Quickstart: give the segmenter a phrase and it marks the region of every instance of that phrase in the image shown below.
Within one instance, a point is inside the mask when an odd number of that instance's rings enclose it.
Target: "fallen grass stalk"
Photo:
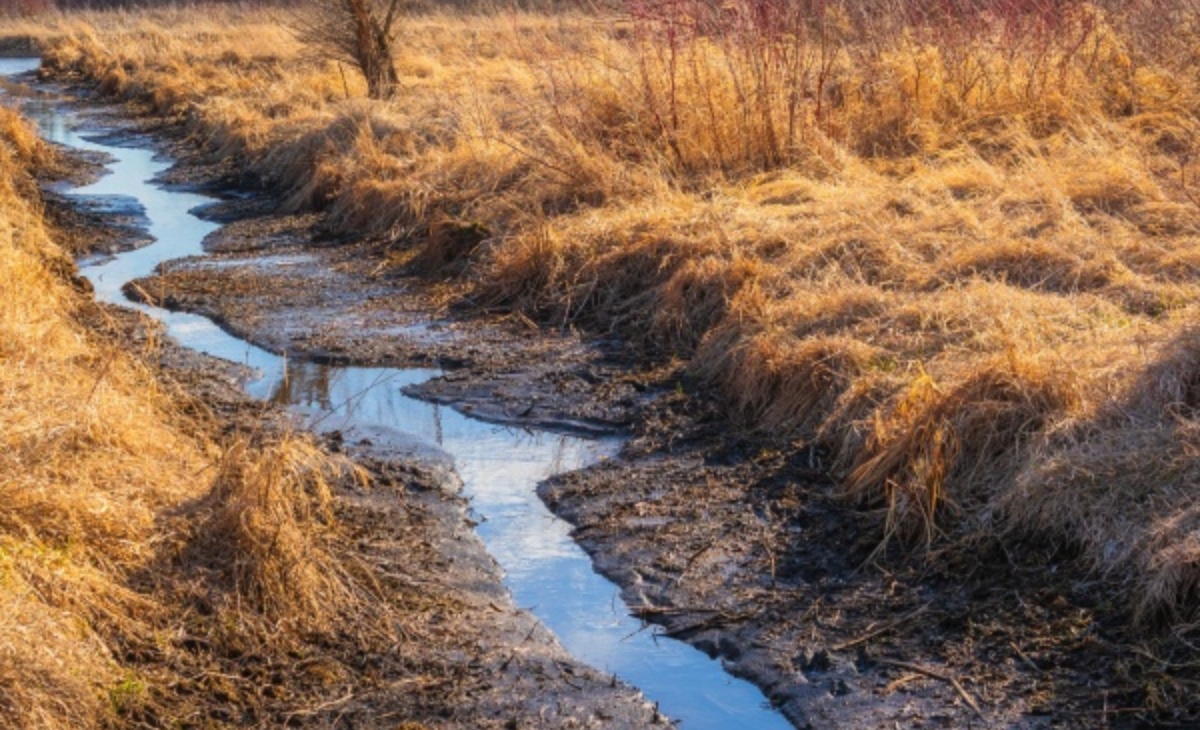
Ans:
[[[972,695],[965,689],[957,678],[947,674],[918,664],[885,658],[876,658],[872,661],[882,664],[908,670],[927,677],[933,678],[951,685],[968,706],[973,710],[980,720],[986,721],[986,717]]]
[[[834,651],[843,651],[848,648],[852,648],[893,630],[925,613],[933,603],[928,603],[892,621],[887,622],[881,626],[876,627],[852,639],[839,643],[829,648]]]

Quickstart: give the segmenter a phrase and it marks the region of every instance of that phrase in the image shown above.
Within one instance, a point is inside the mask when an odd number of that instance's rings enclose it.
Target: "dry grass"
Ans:
[[[225,450],[218,465],[216,477],[201,513],[205,515],[196,529],[197,549],[205,558],[230,567],[236,599],[276,624],[311,632],[329,631],[341,617],[358,607],[363,595],[345,563],[332,551],[336,524],[332,511],[332,494],[329,479],[352,467],[331,462],[330,457],[305,440],[293,439],[256,444],[240,437]]]
[[[1198,566],[1186,517],[1196,484],[1188,465],[1195,431],[1188,386],[1138,396],[1185,365],[1200,286],[1198,19],[1190,3],[1073,4],[1051,19],[1003,2],[958,24],[916,18],[911,3],[888,3],[870,20],[835,2],[816,25],[756,25],[737,1],[715,27],[703,2],[674,17],[432,13],[410,19],[400,42],[401,88],[394,103],[368,103],[352,72],[304,56],[268,14],[94,16],[64,23],[46,64],[55,73],[75,73],[179,120],[216,153],[238,155],[294,208],[324,207],[335,230],[414,250],[432,268],[465,270],[489,299],[521,306],[554,322],[579,322],[628,334],[655,356],[679,356],[723,398],[732,416],[752,430],[832,448],[848,497],[887,511],[887,533],[927,541],[946,531],[1002,531],[1012,540],[1034,535],[1078,546],[1096,567],[1128,586],[1137,614],[1194,620]]]
[[[62,278],[74,265],[52,241],[42,222],[37,187],[27,171],[53,157],[25,122],[0,107],[0,276],[6,295],[0,303],[0,527],[0,726],[30,728],[80,728],[112,726],[148,689],[142,671],[154,671],[129,657],[170,655],[192,607],[172,600],[193,579],[194,567],[171,559],[180,544],[202,534],[210,549],[193,558],[232,576],[228,601],[207,621],[241,634],[271,637],[263,646],[276,650],[300,632],[332,632],[334,619],[357,607],[363,585],[333,553],[334,522],[328,513],[330,461],[306,440],[291,436],[250,446],[242,440],[220,450],[206,437],[204,425],[179,416],[176,397],[159,385],[159,376],[121,346],[82,327],[78,316],[92,305]],[[191,669],[181,663],[149,689],[160,698]],[[187,710],[184,706],[160,709],[159,719]]]
[[[37,154],[36,135],[10,111],[0,110],[4,133],[0,153],[0,278],[25,296],[6,296],[0,308],[0,409],[5,426],[3,455],[0,459],[0,490],[5,506],[0,518],[5,628],[2,641],[3,717],[12,725],[49,727],[94,724],[103,713],[101,688],[120,674],[94,624],[101,622],[127,628],[143,606],[113,578],[148,559],[156,511],[183,498],[192,473],[202,465],[202,452],[166,425],[160,395],[145,389],[146,373],[112,347],[103,349],[70,320],[79,300],[50,271],[64,256],[51,246],[30,195],[36,189],[24,171]]]

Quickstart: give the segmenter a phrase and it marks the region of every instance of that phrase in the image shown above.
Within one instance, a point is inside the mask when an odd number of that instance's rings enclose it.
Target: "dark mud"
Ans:
[[[53,192],[47,192],[46,219],[61,232],[59,238],[70,252],[87,262],[100,261],[117,254],[150,244],[154,240],[146,232],[147,222],[143,208],[135,201],[121,196],[109,195],[75,196],[69,201]]]
[[[798,727],[1098,727],[1144,725],[1185,688],[1149,647],[1132,646],[1118,629],[1125,619],[1095,599],[1094,585],[1069,556],[1028,546],[1020,561],[989,541],[916,556],[896,549],[877,553],[881,521],[838,500],[820,453],[739,433],[670,369],[648,370],[611,341],[587,341],[575,333],[545,331],[519,316],[461,307],[469,289],[393,269],[379,243],[324,238],[319,215],[276,215],[271,199],[231,193],[225,185],[248,182],[226,160],[213,166],[186,144],[171,151],[187,162],[172,172],[172,182],[228,196],[205,214],[229,224],[208,241],[209,256],[171,263],[130,291],[144,300],[209,315],[231,331],[273,351],[328,361],[396,365],[438,364],[451,372],[410,392],[496,421],[595,433],[625,430],[637,435],[620,459],[554,479],[541,490],[549,505],[576,525],[578,539],[646,620],[722,659],[730,671],[755,681]],[[619,689],[603,695],[603,679],[561,657],[536,629],[525,640],[526,617],[498,599],[495,571],[486,557],[454,558],[436,549],[473,540],[462,528],[462,503],[407,464],[375,468],[393,476],[404,501],[347,494],[342,507],[372,546],[397,539],[386,525],[411,508],[426,515],[410,540],[433,551],[405,564],[460,603],[449,636],[475,639],[424,646],[443,675],[460,673],[462,692],[445,692],[427,706],[455,712],[454,723],[468,724],[500,707],[536,727],[532,708],[570,696],[604,726],[644,726],[636,699]],[[444,569],[423,572],[426,558]]]
[[[599,435],[616,433],[630,426],[649,389],[644,376],[630,370],[616,349],[580,339],[574,332],[548,333],[518,315],[465,314],[451,304],[460,299],[462,289],[383,269],[377,245],[370,242],[329,242],[318,237],[320,218],[310,215],[277,215],[263,210],[264,204],[240,201],[200,211],[207,217],[227,223],[204,242],[210,256],[165,262],[154,277],[133,282],[125,291],[131,298],[167,308],[203,314],[236,336],[271,351],[291,357],[338,364],[441,367],[454,371],[446,376],[405,390],[408,394],[452,406],[483,420],[557,431]],[[248,216],[229,222],[231,209]]]
[[[398,460],[367,445],[330,441],[326,448],[348,454],[371,475],[367,486],[343,483],[336,493],[335,511],[346,540],[353,543],[355,559],[368,567],[397,616],[396,642],[366,647],[353,631],[294,647],[289,663],[239,647],[187,642],[173,661],[201,670],[195,684],[169,688],[181,697],[163,696],[161,702],[186,702],[211,723],[394,728],[402,720],[430,727],[510,728],[514,727],[583,728],[670,726],[638,692],[572,659],[535,617],[514,605],[496,565],[475,533],[448,460]],[[178,346],[166,339],[154,354],[169,385],[183,390],[181,402],[227,435],[290,428],[288,415],[243,395],[240,367]],[[136,351],[159,339],[156,323],[126,310],[97,307],[92,325],[124,340]],[[153,677],[153,665],[139,668]]]
[[[156,304],[205,314],[243,338],[289,356],[371,364],[438,364],[449,373],[405,391],[493,421],[583,433],[639,432],[623,459],[552,480],[541,492],[551,508],[577,526],[577,538],[643,619],[723,660],[730,672],[757,683],[798,727],[1045,727],[1053,720],[1087,728],[1102,717],[1074,712],[1092,712],[1095,678],[1075,669],[1079,653],[1097,653],[1098,629],[1092,616],[1059,592],[1070,586],[993,587],[982,564],[965,566],[967,580],[897,561],[865,565],[881,531],[835,499],[819,454],[774,447],[765,439],[739,441],[720,417],[701,408],[702,397],[685,395],[675,372],[641,370],[608,342],[586,342],[573,333],[546,333],[519,317],[457,312],[443,289],[415,275],[376,273],[383,257],[372,243],[322,241],[317,216],[278,216],[261,211],[227,225],[207,242],[210,256],[166,263],[157,276],[137,282],[129,294]],[[1066,692],[1083,689],[1081,706]]]
[[[119,195],[73,195],[68,198],[63,191],[93,183],[105,173],[105,166],[111,161],[106,154],[73,150],[69,152],[54,148],[46,158],[39,161],[38,177],[45,205],[44,218],[57,231],[56,240],[59,245],[82,262],[95,262],[151,243],[153,239],[147,232],[148,222],[144,209],[135,199]],[[49,89],[32,87],[20,79],[33,80],[34,73],[0,80],[0,85],[7,96],[18,99],[35,99],[40,102],[70,104],[78,102]]]
[[[673,637],[684,639],[722,659],[731,672],[756,682],[798,727],[1093,727],[1140,724],[1149,714],[1141,681],[1153,681],[1152,662],[1131,662],[1130,649],[1103,618],[1112,609],[1092,603],[1088,576],[1072,568],[1068,557],[1031,550],[1018,565],[997,543],[963,546],[918,560],[897,550],[876,555],[881,526],[838,500],[818,452],[780,449],[730,436],[721,420],[696,413],[696,404],[682,397],[658,403],[642,432],[619,459],[549,480],[539,491],[556,512],[576,525],[576,537],[593,557],[599,570],[623,587],[624,598]]]

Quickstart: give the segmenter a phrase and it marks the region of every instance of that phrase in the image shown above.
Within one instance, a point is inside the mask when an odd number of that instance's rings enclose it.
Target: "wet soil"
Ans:
[[[105,195],[73,195],[69,202],[59,193],[49,189],[45,193],[52,203],[46,207],[46,220],[61,232],[60,239],[67,243],[63,247],[82,261],[100,261],[117,254],[150,244],[154,241],[146,232],[147,220],[143,209],[129,198]],[[83,184],[72,180],[71,185]]]
[[[184,666],[198,679],[158,690],[154,706],[173,706],[180,702],[212,724],[325,727],[396,728],[401,720],[420,723],[406,727],[556,728],[648,727],[669,725],[638,692],[572,659],[534,616],[516,606],[501,583],[501,572],[475,533],[449,461],[397,459],[370,446],[330,440],[325,448],[347,454],[370,474],[366,486],[348,482],[339,485],[334,506],[343,542],[351,546],[354,561],[368,567],[395,624],[387,643],[349,627],[335,634],[296,642],[281,660],[279,652],[209,635],[212,629],[199,620],[186,628],[190,638],[163,655],[176,671]],[[255,434],[290,427],[287,415],[246,397],[241,391],[239,367],[166,342],[156,352],[165,380],[184,391],[183,401],[212,419],[218,432]],[[158,325],[126,310],[103,308],[103,325],[139,349]],[[190,586],[179,602],[204,614],[213,585]],[[131,716],[155,726],[170,717],[150,705]],[[138,656],[139,670],[153,677],[156,662]],[[196,571],[186,560],[161,572]]]
[[[539,491],[553,510],[576,526],[575,534],[602,572],[623,587],[624,597],[670,636],[684,639],[723,660],[729,671],[757,683],[798,727],[1086,727],[1138,725],[1150,718],[1143,683],[1160,680],[1147,656],[1136,661],[1110,606],[1095,605],[1095,585],[1070,559],[1029,545],[1020,564],[997,543],[981,542],[916,557],[899,549],[877,553],[881,528],[874,515],[857,512],[840,500],[818,451],[783,449],[730,435],[726,422],[681,395],[655,404],[620,459],[550,480]]]
[[[149,301],[209,315],[237,334],[279,353],[360,364],[438,364],[451,372],[414,390],[414,394],[499,421],[560,429],[634,434],[622,458],[552,480],[541,489],[551,508],[575,524],[577,538],[654,629],[691,642],[758,684],[798,727],[1130,727],[1155,722],[1187,724],[1190,716],[1164,714],[1164,707],[1196,711],[1191,681],[1156,654],[1153,642],[1134,644],[1119,629],[1126,622],[1069,555],[1028,544],[1016,558],[999,542],[958,543],[932,553],[879,547],[881,518],[839,500],[821,453],[737,431],[675,368],[641,364],[615,342],[538,328],[522,316],[471,309],[467,285],[441,282],[389,265],[389,253],[380,242],[332,240],[323,235],[320,215],[278,215],[270,198],[230,194],[227,184],[245,181],[225,160],[215,167],[186,144],[171,151],[185,161],[173,174],[175,183],[222,191],[231,199],[206,213],[229,224],[208,241],[209,256],[171,263],[130,292]],[[497,584],[463,598],[460,588],[488,570],[478,567],[422,573],[471,609],[461,619],[472,625],[515,615],[491,593]],[[482,651],[439,654],[443,673],[486,667],[508,671],[518,629],[510,625],[477,644]],[[396,480],[419,511],[431,499],[458,518],[428,517],[426,531],[454,536],[462,505],[446,492],[411,476]],[[513,682],[541,680],[536,692],[551,692],[567,678],[548,647]],[[368,544],[393,540],[377,518],[355,517]],[[346,497],[345,512],[379,510],[378,497]],[[488,696],[485,705],[508,696],[479,684],[453,702]],[[569,681],[594,688],[600,679],[574,667]],[[606,711],[635,707],[637,702],[617,691]],[[627,714],[606,726],[643,726]],[[461,540],[428,536],[419,539],[435,545]],[[517,713],[524,700],[511,700],[506,711]]]
[[[892,560],[886,569],[865,564],[881,530],[832,498],[833,487],[817,454],[781,450],[763,439],[740,443],[726,436],[729,424],[702,406],[700,395],[686,395],[676,372],[641,369],[614,348],[581,340],[578,335],[534,329],[518,317],[456,312],[444,287],[415,275],[374,273],[384,258],[373,242],[323,242],[317,216],[281,216],[260,212],[230,224],[207,242],[212,255],[165,264],[158,275],[135,283],[129,294],[162,306],[203,313],[255,344],[296,357],[388,365],[435,364],[451,371],[408,392],[490,420],[578,432],[639,431],[623,459],[550,481],[541,493],[553,510],[577,526],[577,538],[643,619],[723,660],[729,670],[758,684],[798,727],[887,727],[1046,726],[1054,720],[1090,727],[1096,716],[1068,717],[1077,709],[1062,688],[1085,688],[1096,680],[1073,668],[1072,654],[1095,652],[1096,621],[1052,584],[1033,589],[995,586],[981,566],[966,566],[972,582]]]
[[[171,261],[162,265],[155,276],[130,283],[125,293],[132,298],[166,308],[203,314],[235,335],[268,350],[296,358],[341,364],[438,367],[453,371],[441,378],[407,389],[407,394],[452,406],[483,420],[557,431],[599,435],[616,433],[631,425],[648,389],[644,376],[631,370],[617,349],[596,341],[584,343],[575,332],[546,332],[521,316],[462,312],[463,286],[438,282],[386,268],[377,243],[322,240],[319,216],[273,214],[268,201],[238,201],[201,211],[203,216],[227,223],[204,242],[209,255]],[[244,217],[230,221],[231,210]]]

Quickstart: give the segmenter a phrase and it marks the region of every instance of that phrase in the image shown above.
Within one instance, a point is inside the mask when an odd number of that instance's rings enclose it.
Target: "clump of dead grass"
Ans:
[[[6,607],[0,650],[3,717],[15,726],[94,727],[107,712],[101,688],[119,674],[119,664],[110,654],[104,636],[136,634],[152,602],[123,586],[121,577],[150,559],[156,512],[183,499],[204,456],[203,449],[173,427],[163,395],[146,386],[148,372],[114,346],[95,341],[72,320],[82,301],[51,269],[71,268],[66,256],[51,244],[40,217],[34,185],[25,170],[44,155],[34,133],[8,110],[2,110],[5,145],[0,143],[0,276],[12,290],[0,307],[0,416],[6,424],[0,466],[0,554],[3,560],[0,600]]]
[[[99,638],[92,632],[80,629],[77,620],[67,610],[53,610],[35,596],[32,588],[16,580],[10,572],[13,563],[28,561],[27,555],[5,559],[5,588],[0,593],[0,666],[0,721],[11,727],[49,728],[95,726],[100,707],[97,689],[118,676],[117,665]]]
[[[1003,492],[1030,453],[1030,442],[1052,422],[1073,410],[1078,403],[1071,376],[1012,354],[1000,361],[978,364],[964,380],[944,389],[930,376],[923,372],[883,410],[876,413],[868,436],[847,477],[846,489],[849,495],[870,500],[883,493],[887,508],[886,537],[918,530],[927,546],[935,540],[937,526],[945,523],[941,512],[971,513],[989,506],[996,492]]]
[[[741,422],[757,429],[769,429],[785,433],[816,433],[826,424],[839,401],[861,377],[875,365],[874,360],[883,352],[860,341],[843,336],[815,334],[801,339],[777,328],[747,333],[746,328],[758,328],[754,322],[741,323],[734,320],[711,332],[705,339],[697,355],[697,374],[723,391]]]
[[[1038,458],[1027,460],[1017,476],[1015,489],[998,503],[1014,524],[1063,537],[1084,547],[1084,554],[1099,572],[1127,585],[1136,619],[1147,624],[1185,624],[1197,622],[1197,589],[1200,584],[1200,559],[1195,538],[1197,515],[1194,487],[1200,474],[1197,470],[1200,405],[1200,336],[1193,324],[1174,329],[1134,371],[1096,417],[1083,422],[1063,424],[1039,450]]]
[[[337,463],[305,438],[294,436],[257,443],[243,437],[237,438],[223,452],[203,510],[207,515],[197,529],[204,555],[230,567],[237,601],[276,624],[311,631],[327,631],[363,599],[358,581],[332,550],[337,528],[332,508],[333,497],[329,480],[355,469],[348,463]]]

